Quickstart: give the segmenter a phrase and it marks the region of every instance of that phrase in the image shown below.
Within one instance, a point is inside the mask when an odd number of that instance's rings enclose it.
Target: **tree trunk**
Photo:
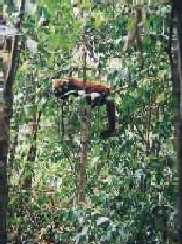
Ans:
[[[18,54],[17,56],[18,44],[18,38],[16,35],[12,64],[12,69],[6,82],[6,85],[4,95],[5,105],[1,106],[0,107],[0,161],[1,168],[0,173],[0,242],[1,244],[5,244],[6,242],[7,237],[6,228],[6,218],[7,208],[8,196],[7,175],[7,157],[9,142],[10,120],[11,114],[12,116],[13,95],[13,91],[12,89],[15,76],[17,60]]]
[[[5,104],[0,106],[0,243],[2,244],[6,244],[7,242],[6,221],[7,209],[8,195],[7,174],[7,156],[9,144],[10,119],[10,118],[12,114],[13,96],[13,85],[15,77],[17,67],[18,67],[19,58],[19,54],[18,45],[19,40],[18,36],[15,36],[14,51],[13,50],[12,63],[12,67],[8,77],[5,84],[4,95],[4,100]]]
[[[79,171],[78,190],[78,203],[85,203],[86,201],[85,190],[87,178],[86,175],[87,155],[88,146],[89,138],[89,121],[90,123],[89,114],[89,108],[86,104],[86,98],[85,100],[84,98],[85,102],[82,106],[80,111],[81,119],[81,129],[80,152],[80,160]],[[84,88],[86,85],[86,60],[86,46],[84,45],[85,43],[85,37],[84,35],[83,46],[83,74]]]
[[[0,108],[0,162],[1,166],[0,175],[0,242],[1,244],[5,244],[7,236],[6,231],[6,217],[7,207],[8,197],[7,176],[7,157],[9,142],[10,119],[10,118],[12,114],[13,94],[13,90],[12,89],[15,75],[16,67],[16,61],[17,55],[16,51],[18,48],[18,38],[16,35],[15,42],[14,51],[12,63],[12,69],[6,82],[6,85],[4,95],[5,105],[1,105]]]

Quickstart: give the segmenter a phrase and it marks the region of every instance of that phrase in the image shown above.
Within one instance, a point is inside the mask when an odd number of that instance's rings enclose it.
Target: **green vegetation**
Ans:
[[[9,201],[8,228],[10,233],[7,238],[12,238],[16,235],[23,240],[30,240],[30,243],[67,243],[152,244],[176,243],[177,233],[176,225],[177,219],[177,210],[176,206],[178,177],[177,171],[176,140],[176,123],[175,102],[171,77],[171,70],[168,52],[168,43],[170,23],[170,5],[147,5],[143,8],[142,49],[137,45],[137,41],[124,50],[128,33],[134,26],[134,17],[131,13],[135,11],[135,7],[131,5],[124,5],[117,1],[108,1],[106,5],[99,1],[84,1],[80,4],[71,5],[68,0],[39,0],[34,14],[25,14],[22,30],[22,47],[19,66],[14,87],[14,112],[11,121],[11,139],[8,168],[9,178]],[[117,135],[104,140],[100,138],[100,131],[107,126],[106,117],[106,110],[104,106],[92,109],[84,103],[83,99],[73,96],[64,102],[54,96],[51,79],[69,77],[71,69],[73,76],[82,79],[86,73],[87,80],[96,80],[112,86],[112,96],[115,101],[117,113]],[[85,170],[81,176],[81,166],[80,161],[83,131],[83,120],[82,116],[83,108],[87,109],[88,128]],[[80,176],[87,177],[83,183],[85,202],[79,202]],[[48,23],[44,26],[39,25],[42,19]],[[84,51],[88,55],[84,63]]]

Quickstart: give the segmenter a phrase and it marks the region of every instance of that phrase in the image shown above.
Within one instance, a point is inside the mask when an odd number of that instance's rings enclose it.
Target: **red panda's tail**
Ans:
[[[115,129],[116,125],[116,112],[114,100],[107,100],[106,106],[107,108],[107,112],[108,124],[108,128],[107,130],[102,132],[101,135],[101,137],[106,138],[114,135],[115,133],[116,127]]]

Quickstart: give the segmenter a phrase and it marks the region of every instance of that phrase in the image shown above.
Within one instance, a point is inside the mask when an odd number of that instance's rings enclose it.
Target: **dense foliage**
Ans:
[[[128,244],[165,243],[169,240],[176,241],[176,214],[177,184],[176,143],[175,139],[176,129],[175,100],[173,96],[168,51],[170,5],[145,6],[145,13],[143,43],[142,50],[135,45],[131,45],[127,51],[122,51],[128,32],[133,24],[132,5],[105,5],[97,1],[85,1],[79,6],[71,5],[66,1],[40,0],[34,14],[26,13],[23,25],[23,42],[19,67],[17,72],[14,90],[14,113],[11,123],[11,145],[9,155],[10,195],[9,208],[9,228],[12,233],[18,233],[22,240],[28,240],[40,243],[47,240],[53,243],[124,243]],[[84,41],[87,49],[87,66],[91,68],[86,71],[88,79],[104,81],[113,86],[112,95],[117,106],[117,136],[103,141],[99,135],[101,129],[106,125],[106,112],[104,107],[91,110],[86,172],[86,202],[81,204],[77,202],[80,150],[81,107],[85,106],[81,99],[73,97],[64,103],[54,96],[51,86],[51,77],[61,77],[69,75],[70,69],[74,66],[74,75],[81,78],[83,74],[82,45]],[[48,20],[48,26],[43,27],[39,24],[42,17]]]

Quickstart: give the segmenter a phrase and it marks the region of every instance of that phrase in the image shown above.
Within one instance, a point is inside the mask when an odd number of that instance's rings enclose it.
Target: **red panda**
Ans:
[[[87,104],[91,105],[91,107],[106,105],[107,110],[108,124],[108,128],[107,130],[102,132],[101,135],[104,138],[114,135],[115,131],[116,116],[115,113],[116,112],[115,105],[113,99],[109,98],[111,90],[111,87],[108,86],[94,81],[87,81],[85,82],[82,80],[77,79],[73,78],[70,78],[66,79],[53,79],[52,81],[52,85],[56,96],[64,100],[68,98],[70,94],[72,94],[76,96],[78,96],[85,93]]]

